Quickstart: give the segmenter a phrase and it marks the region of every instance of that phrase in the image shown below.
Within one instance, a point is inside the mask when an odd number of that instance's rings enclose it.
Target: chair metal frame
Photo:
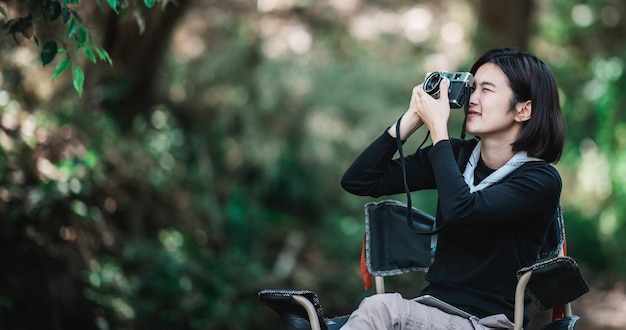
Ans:
[[[321,330],[321,326],[317,315],[316,310],[312,303],[306,298],[302,296],[299,296],[295,295],[291,297],[306,310],[311,326],[311,330]]]
[[[529,270],[522,275],[518,280],[515,293],[514,325],[514,330],[522,330],[522,327],[524,315],[524,300],[525,296],[526,288],[530,280],[531,280],[533,271]],[[573,317],[571,302],[568,302],[563,305],[563,317]],[[558,255],[560,257],[564,256],[563,250],[562,248]]]

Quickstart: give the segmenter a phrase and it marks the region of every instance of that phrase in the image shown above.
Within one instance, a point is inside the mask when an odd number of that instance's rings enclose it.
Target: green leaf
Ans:
[[[144,2],[146,6],[146,7],[151,8],[155,5],[156,1],[157,0],[144,0]]]
[[[0,6],[0,12],[5,18],[9,18],[7,16],[7,14],[4,8]]]
[[[71,18],[68,26],[68,30],[67,37],[71,37],[75,34],[78,29],[78,25],[76,19],[72,18]]]
[[[60,3],[57,1],[53,1],[52,3],[51,1],[49,8],[48,7],[48,12],[50,16],[50,20],[53,21],[55,21],[61,14],[61,8],[62,10]]]
[[[97,165],[99,161],[98,152],[97,152],[93,150],[90,150],[85,153],[84,160],[85,166],[90,169],[92,169]]]
[[[85,54],[92,63],[96,63],[96,59],[95,55],[93,51],[87,47],[83,47],[83,49]]]
[[[70,66],[71,62],[69,59],[65,59],[60,62],[57,65],[55,69],[52,77],[52,81],[53,81],[59,76]]]
[[[86,27],[82,26],[79,29],[79,37],[77,38],[78,46],[79,47],[83,45],[84,45],[87,40],[88,30]]]
[[[44,66],[52,61],[55,57],[57,53],[58,49],[58,48],[57,44],[55,40],[50,40],[44,44],[41,54],[40,53],[41,60]]]
[[[117,0],[107,0],[107,2],[112,10],[117,14],[119,14],[118,9],[119,4]]]
[[[76,19],[79,23],[82,23],[82,19],[80,15],[75,11],[70,9],[70,11],[72,15],[72,17]],[[75,3],[78,4],[78,2]]]
[[[107,51],[102,48],[95,46],[94,47],[95,52],[99,55],[100,60],[105,61],[109,63],[109,65],[112,65],[112,60],[109,55]]]
[[[71,12],[65,7],[64,6],[61,10],[61,14],[63,18],[63,23],[67,23],[71,17]]]
[[[81,67],[77,66],[78,65],[73,65],[73,86],[74,88],[81,97],[83,92],[84,78],[84,72]]]

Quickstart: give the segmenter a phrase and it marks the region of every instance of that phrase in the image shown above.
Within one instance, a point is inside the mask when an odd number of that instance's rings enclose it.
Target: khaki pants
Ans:
[[[466,318],[456,315],[449,314],[436,308],[413,301],[405,299],[398,293],[387,293],[385,294],[376,294],[364,299],[357,310],[352,313],[348,321],[341,329],[345,330],[388,329],[401,329],[405,330],[420,329],[434,330],[438,329],[447,330],[460,330],[513,329],[513,325],[504,314],[494,315],[480,319],[476,317]]]

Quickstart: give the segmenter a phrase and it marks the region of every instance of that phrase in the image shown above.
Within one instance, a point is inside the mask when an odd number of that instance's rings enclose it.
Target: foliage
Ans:
[[[91,62],[103,61],[112,66],[112,60],[107,51],[101,46],[94,42],[90,28],[83,20],[79,12],[81,4],[78,0],[44,0],[40,1],[26,1],[28,8],[25,15],[9,19],[3,24],[2,28],[12,35],[15,41],[19,42],[17,36],[21,35],[24,39],[32,39],[39,47],[41,37],[45,38],[41,46],[40,57],[43,66],[52,63],[58,54],[65,53],[65,58],[56,65],[52,78],[52,81],[71,67],[73,87],[80,96],[83,92],[84,72],[76,55],[81,53]],[[117,14],[122,14],[122,10],[131,8],[137,4],[125,1],[107,0],[107,6]],[[55,33],[55,22],[65,28],[65,34],[61,36]],[[152,8],[158,0],[144,0],[143,2],[147,8]],[[0,6],[0,12],[4,17],[8,18],[6,10]],[[96,1],[99,8],[104,9],[101,1]],[[42,32],[40,37],[35,31]]]
[[[571,211],[570,249],[572,253],[588,256],[581,261],[594,269],[609,269],[623,275],[626,270],[626,264],[621,259],[612,257],[624,252],[618,241],[625,231],[624,210],[621,206],[626,195],[626,187],[622,175],[624,152],[622,147],[624,118],[619,110],[625,105],[619,91],[626,87],[626,78],[623,73],[626,59],[622,43],[617,42],[616,33],[624,29],[624,22],[616,19],[615,14],[624,12],[624,4],[616,2],[577,4],[560,1],[539,16],[541,29],[534,42],[537,48],[550,62],[562,90],[563,106],[568,125],[568,144],[564,158],[559,166],[564,176],[564,192],[565,208]]]

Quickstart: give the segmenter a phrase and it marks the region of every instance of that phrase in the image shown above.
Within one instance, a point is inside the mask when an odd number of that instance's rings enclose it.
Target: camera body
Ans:
[[[431,73],[424,81],[423,86],[424,91],[435,98],[438,99],[440,95],[439,85],[443,79],[447,78],[450,82],[448,92],[449,101],[451,109],[460,109],[465,105],[466,99],[470,97],[472,84],[473,84],[473,77],[471,73],[467,72],[452,72],[439,71]]]

